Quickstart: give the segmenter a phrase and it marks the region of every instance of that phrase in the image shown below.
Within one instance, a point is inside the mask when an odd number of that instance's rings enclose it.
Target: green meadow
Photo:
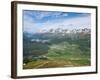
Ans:
[[[64,67],[75,67],[86,66],[90,66],[91,64],[91,56],[90,58],[91,54],[91,44],[89,43],[91,43],[90,39],[91,41],[90,33],[88,32],[82,31],[84,32],[70,33],[41,33],[33,34],[29,35],[31,34],[25,33],[23,35],[23,69],[30,69],[43,68],[47,68]],[[30,35],[30,37],[28,36]]]

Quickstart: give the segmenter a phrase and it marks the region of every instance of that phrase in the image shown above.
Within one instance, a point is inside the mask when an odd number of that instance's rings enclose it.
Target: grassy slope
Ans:
[[[79,38],[73,39],[72,38],[76,35],[76,34],[73,36],[71,36],[69,35],[71,38],[65,39],[66,38],[69,36],[67,35],[64,36],[58,35],[53,36],[55,35],[50,36],[50,40],[51,38],[52,40],[51,39],[52,43],[50,46],[42,44],[38,43],[40,44],[35,45],[32,43],[31,51],[34,51],[31,53],[36,53],[33,55],[38,55],[42,54],[46,56],[47,56],[48,59],[46,60],[39,60],[41,59],[34,61],[34,60],[29,62],[25,65],[23,65],[23,68],[26,69],[42,68],[60,67],[68,67],[83,66],[89,66],[91,64],[90,61],[91,60],[90,57],[89,45],[90,41],[88,40],[91,38],[87,37],[90,35],[86,35],[88,36],[82,34],[81,36],[79,33]],[[72,42],[71,40],[72,39]],[[72,43],[73,42],[75,43]],[[33,50],[34,49],[36,50]]]
[[[57,56],[55,57],[51,56],[53,57],[48,57],[48,60],[40,60],[29,62],[28,64],[24,65],[24,69],[28,69],[37,68],[45,68],[58,67],[72,67],[75,66],[73,67],[78,66],[89,66],[90,64],[90,58],[86,56],[81,56],[79,57],[75,56],[77,57],[73,56],[75,57],[71,56],[70,57],[66,55],[62,55],[64,56]]]

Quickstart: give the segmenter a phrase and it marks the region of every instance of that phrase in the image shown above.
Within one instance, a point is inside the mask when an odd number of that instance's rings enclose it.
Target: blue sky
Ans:
[[[24,31],[31,33],[39,32],[40,30],[45,29],[47,30],[48,29],[54,28],[52,29],[61,28],[59,27],[64,28],[72,29],[75,28],[85,28],[85,27],[89,28],[91,25],[91,14],[89,13],[83,13],[69,12],[65,12],[49,11],[43,11],[27,10],[23,10],[23,27]]]

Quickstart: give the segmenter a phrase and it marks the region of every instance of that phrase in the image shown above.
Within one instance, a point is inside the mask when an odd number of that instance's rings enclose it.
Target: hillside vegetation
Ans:
[[[83,29],[79,32],[72,32],[68,33],[62,32],[57,32],[51,33],[53,32],[37,33],[31,34],[24,32],[23,35],[23,69],[28,69],[41,68],[45,68],[62,67],[71,67],[86,66],[90,66],[91,64],[90,59],[91,61],[91,40],[90,42],[91,38],[91,35],[89,30],[87,29]],[[86,31],[87,30],[89,31]]]

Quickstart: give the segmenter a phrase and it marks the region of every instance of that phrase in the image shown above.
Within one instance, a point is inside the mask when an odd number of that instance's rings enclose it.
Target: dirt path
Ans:
[[[48,63],[49,62],[46,62],[42,64],[35,67],[39,68]]]

